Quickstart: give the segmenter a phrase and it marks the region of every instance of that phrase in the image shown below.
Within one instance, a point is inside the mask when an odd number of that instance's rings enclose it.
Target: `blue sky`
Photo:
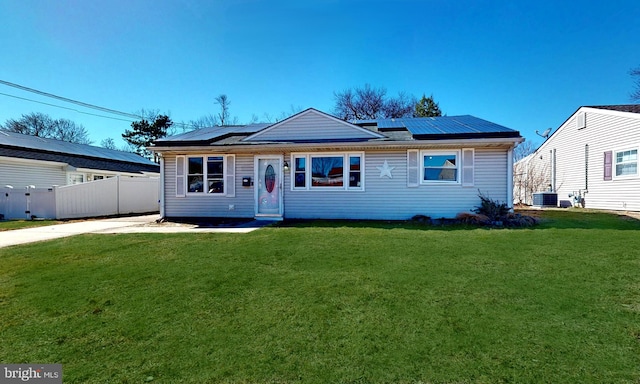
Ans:
[[[218,111],[213,99],[220,94],[229,95],[231,115],[246,124],[256,114],[260,120],[311,107],[330,113],[334,110],[334,92],[365,85],[386,88],[388,94],[433,95],[444,113],[451,116],[469,114],[518,130],[528,141],[541,142],[535,131],[558,127],[581,105],[627,104],[634,85],[629,70],[640,65],[640,1],[464,1],[377,1],[373,0],[263,1],[241,0],[211,1],[180,0],[172,1],[0,0],[0,80],[123,112],[156,109],[169,114],[175,122],[187,122]],[[102,118],[0,95],[0,123],[28,112],[44,112],[56,118],[68,118],[85,126],[95,144],[110,136],[121,145],[120,136],[131,122]],[[100,113],[2,85],[0,93],[76,109],[81,112]]]

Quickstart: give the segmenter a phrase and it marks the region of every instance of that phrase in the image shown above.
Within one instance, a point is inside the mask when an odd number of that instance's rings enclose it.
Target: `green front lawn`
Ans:
[[[34,227],[46,226],[63,223],[55,220],[7,220],[5,221],[0,221],[0,232],[5,231],[19,229],[29,228]]]
[[[567,383],[640,382],[640,223],[614,215],[551,210],[541,225],[532,229],[473,229],[457,227],[426,227],[394,224],[329,222],[265,228],[249,234],[179,234],[85,235],[0,250],[0,363],[63,363],[65,383],[140,383],[277,382],[324,383],[413,382],[440,383]]]

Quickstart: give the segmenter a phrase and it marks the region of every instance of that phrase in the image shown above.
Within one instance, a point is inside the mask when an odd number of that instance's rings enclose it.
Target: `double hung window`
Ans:
[[[638,176],[638,149],[627,149],[629,150],[617,151],[615,153],[615,177],[623,177]]]
[[[207,177],[208,193],[224,193],[224,158],[221,156],[207,156]]]
[[[407,187],[418,187],[421,185],[446,185],[457,184],[463,187],[469,187],[474,186],[475,170],[475,150],[472,148],[461,148],[463,149],[441,150],[425,150],[411,149],[407,151]]]
[[[187,173],[187,182],[188,188],[187,192],[192,193],[199,193],[204,192],[204,163],[202,157],[188,157],[187,166],[188,166]]]
[[[185,192],[189,194],[233,195],[234,190],[233,186],[234,178],[233,170],[234,164],[234,155],[202,155],[200,156],[188,156],[184,157],[180,156],[176,159],[176,194],[183,197]]]

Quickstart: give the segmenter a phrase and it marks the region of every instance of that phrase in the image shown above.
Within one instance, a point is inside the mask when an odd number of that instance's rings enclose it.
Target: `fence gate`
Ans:
[[[159,212],[159,200],[160,184],[158,178],[129,177],[116,177],[73,185],[50,188],[35,188],[19,189],[5,188],[0,190],[4,192],[0,197],[0,214],[3,219],[31,219],[35,218],[62,219],[96,217],[114,215]]]
[[[5,188],[0,198],[0,215],[5,219],[21,219],[44,218],[55,218],[56,214],[55,207],[55,194],[53,188],[33,188],[19,189]]]

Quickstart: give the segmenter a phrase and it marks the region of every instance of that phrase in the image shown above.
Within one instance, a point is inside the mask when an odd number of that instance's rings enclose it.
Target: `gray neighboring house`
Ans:
[[[311,108],[276,123],[207,128],[157,140],[151,148],[161,158],[161,216],[169,218],[222,217],[270,219],[296,218],[405,220],[417,215],[426,215],[434,218],[453,217],[458,213],[471,211],[480,204],[479,192],[503,202],[512,202],[512,150],[523,139],[517,131],[471,116],[450,116],[430,118],[402,118],[348,122]]]
[[[640,174],[638,170],[638,151],[640,147],[640,104],[626,105],[583,106],[579,108],[531,155],[516,163],[515,167],[526,173],[539,174],[535,179],[535,185],[523,199],[527,203],[532,203],[531,191],[536,192],[548,191],[557,194],[557,206],[580,206],[597,209],[640,211]],[[526,195],[516,187],[515,195]]]
[[[17,189],[32,186],[36,188],[50,188],[55,185],[60,186],[71,185],[115,176],[150,177],[158,177],[160,170],[158,165],[136,154],[88,145],[71,143],[63,141],[38,137],[0,130],[0,187],[10,186]]]

